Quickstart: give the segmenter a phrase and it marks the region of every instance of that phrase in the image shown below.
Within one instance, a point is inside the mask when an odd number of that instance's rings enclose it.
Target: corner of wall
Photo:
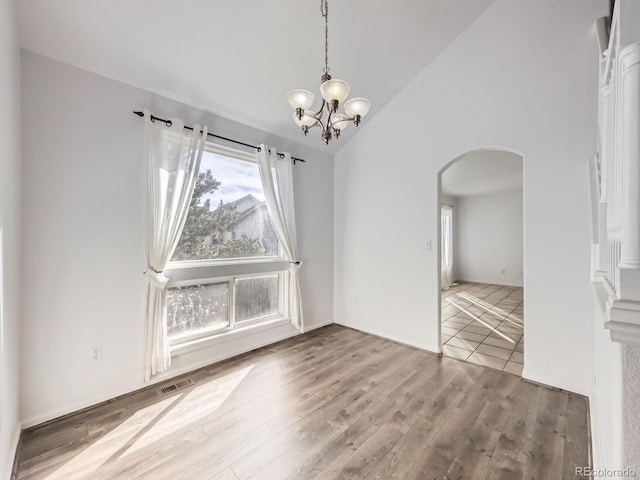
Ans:
[[[17,26],[16,3],[12,0],[0,3],[0,103],[3,107],[0,113],[0,309],[0,475],[10,478],[21,430],[19,388],[19,336],[21,309],[20,286],[21,206],[20,71],[20,53]]]

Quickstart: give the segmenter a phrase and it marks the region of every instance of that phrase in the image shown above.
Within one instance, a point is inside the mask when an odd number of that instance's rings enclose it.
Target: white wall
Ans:
[[[19,422],[19,368],[18,360],[20,304],[20,104],[20,63],[14,1],[0,1],[0,205],[0,479],[9,479],[20,429]]]
[[[524,377],[587,395],[590,389],[590,299],[589,270],[590,245],[587,164],[595,149],[598,60],[593,29],[595,19],[608,13],[607,0],[497,0],[481,16],[352,138],[335,156],[335,322],[438,352],[438,327],[438,254],[423,247],[426,239],[435,239],[439,219],[438,172],[449,162],[467,152],[483,147],[506,147],[524,155],[524,178],[526,343]]]
[[[22,357],[22,414],[27,426],[142,386],[145,300],[145,249],[143,121],[131,112],[146,107],[159,116],[183,118],[187,124],[207,123],[209,131],[255,144],[266,142],[308,161],[295,167],[295,188],[300,254],[305,266],[300,271],[307,328],[332,322],[333,244],[333,162],[331,156],[120,83],[23,51],[22,58],[23,158],[23,230],[24,335],[27,340]],[[293,328],[289,325],[175,358],[169,375],[239,353],[293,334]],[[91,346],[103,345],[103,362],[90,363]]]
[[[458,279],[463,281],[523,287],[523,210],[522,191],[510,191],[481,195],[459,197],[457,212],[458,216]]]

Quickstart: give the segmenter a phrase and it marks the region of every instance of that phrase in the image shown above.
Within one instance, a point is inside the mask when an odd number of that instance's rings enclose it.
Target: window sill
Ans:
[[[191,260],[170,262],[167,266],[167,270],[174,270],[204,267],[220,267],[232,265],[247,265],[269,263],[277,263],[286,261],[283,257],[277,256],[271,256],[267,257],[258,257],[234,258],[215,260]]]
[[[278,272],[283,272],[289,269],[290,263],[279,259],[271,259],[254,262],[245,262],[223,265],[218,263],[217,265],[204,263],[198,264],[183,264],[178,267],[172,264],[165,270],[165,274],[170,280],[170,286],[174,286],[182,282],[186,282],[185,284],[196,284],[204,280],[216,279],[237,276]]]
[[[290,318],[281,317],[266,322],[249,325],[209,336],[186,341],[170,346],[170,352],[172,356],[178,356],[225,342],[275,328],[285,325],[291,324]]]

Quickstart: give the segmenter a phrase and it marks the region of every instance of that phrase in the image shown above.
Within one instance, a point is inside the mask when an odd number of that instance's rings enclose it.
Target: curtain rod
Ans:
[[[208,132],[207,135],[213,137],[237,144],[251,148],[258,149],[256,150],[260,151],[260,147],[222,136],[218,135]],[[164,123],[169,127],[170,127],[173,121],[165,119],[152,115],[151,116],[151,120],[153,121],[157,120]],[[291,156],[294,166],[296,162],[301,162],[305,163],[306,161],[303,159]],[[140,117],[144,117],[144,113],[141,111],[133,111],[134,114]],[[187,126],[185,124],[184,128],[188,130],[193,131],[193,127]],[[279,158],[284,158],[284,154],[278,153]]]
[[[446,206],[452,208],[456,208],[454,207],[456,206],[445,203],[441,203],[441,206]]]

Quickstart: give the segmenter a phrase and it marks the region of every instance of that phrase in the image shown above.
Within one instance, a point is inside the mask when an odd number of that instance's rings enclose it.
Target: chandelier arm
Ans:
[[[321,117],[326,104],[326,102],[323,97],[322,103],[319,110],[315,113],[314,117],[318,118]]]
[[[334,113],[329,106],[327,106],[327,110],[329,113],[327,119],[327,130],[329,127],[333,128],[333,126],[331,120],[333,114],[334,116]]]
[[[321,127],[323,132],[327,130],[327,128],[321,118],[317,119],[317,125]]]
[[[323,119],[322,110],[317,116],[313,116],[315,117],[317,123],[313,125],[316,126],[320,126],[322,131],[322,132],[326,132],[328,128],[328,122],[326,126],[325,125],[324,121],[323,123]]]

